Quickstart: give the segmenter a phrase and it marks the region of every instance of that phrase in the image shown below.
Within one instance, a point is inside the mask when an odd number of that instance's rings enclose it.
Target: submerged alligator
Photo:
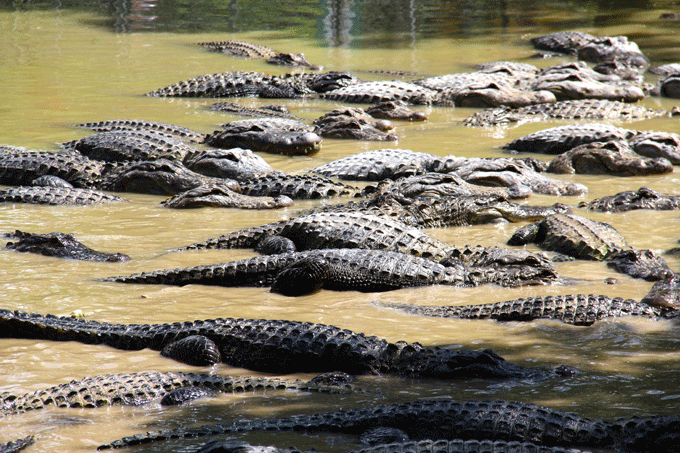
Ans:
[[[41,390],[19,395],[4,392],[0,394],[0,417],[19,414],[52,406],[64,408],[96,408],[104,406],[125,405],[142,405],[158,399],[162,405],[173,405],[194,399],[199,393],[189,393],[190,389],[203,391],[205,396],[215,396],[219,393],[238,393],[270,390],[297,390],[311,392],[336,393],[346,393],[352,391],[354,387],[349,384],[331,386],[297,380],[263,377],[236,377],[214,374],[148,371],[139,373],[111,374],[88,377]]]
[[[656,191],[646,186],[642,186],[636,191],[623,191],[611,196],[607,196],[592,200],[589,202],[580,202],[578,207],[599,212],[626,212],[632,210],[642,209],[659,210],[676,210],[680,209],[680,195],[667,194]]]
[[[493,303],[455,306],[425,306],[397,303],[377,303],[378,305],[416,315],[435,317],[467,319],[492,319],[500,322],[521,321],[530,321],[538,319],[548,319],[561,321],[566,324],[582,326],[588,326],[602,319],[618,317],[635,316],[647,317],[657,319],[674,319],[680,317],[680,306],[673,307],[667,306],[655,306],[629,299],[624,299],[619,297],[613,298],[603,295],[591,295],[577,294],[540,297],[530,297]],[[653,296],[649,296],[647,300],[653,300]]]
[[[15,453],[21,451],[27,447],[33,444],[35,440],[34,435],[30,435],[24,438],[9,442],[0,444],[0,453]]]
[[[399,404],[378,406],[309,415],[300,415],[277,419],[246,420],[192,428],[180,428],[149,432],[127,437],[99,446],[99,450],[118,448],[171,439],[190,438],[256,431],[290,431],[338,433],[357,435],[375,427],[395,428],[404,432],[413,440],[440,439],[478,439],[529,442],[542,446],[572,448],[591,448],[632,453],[641,453],[649,451],[668,451],[680,441],[680,416],[636,417],[609,422],[604,420],[584,418],[572,413],[528,403],[501,401],[476,401],[424,400]]]
[[[56,341],[75,341],[87,344],[102,344],[122,350],[138,350],[146,348],[160,351],[168,345],[193,335],[203,336],[216,344],[222,362],[232,366],[258,371],[282,374],[301,372],[317,372],[340,371],[352,374],[388,374],[409,377],[448,379],[482,378],[489,379],[545,378],[553,376],[571,376],[576,372],[572,367],[560,366],[552,370],[525,368],[507,361],[491,350],[476,351],[427,348],[417,343],[398,342],[394,343],[329,325],[288,321],[222,318],[200,321],[150,325],[136,324],[131,325],[102,323],[88,320],[0,309],[0,334],[6,338],[23,338]]]
[[[118,202],[127,202],[125,199],[93,189],[86,189],[50,186],[17,186],[4,189],[0,189],[0,202],[55,205],[91,205]]]
[[[461,287],[468,287],[491,283],[509,287],[555,283],[559,279],[549,262],[536,254],[506,252],[502,249],[484,249],[480,250],[471,249],[453,250],[450,258],[440,263],[431,260],[397,252],[366,249],[327,249],[282,253],[240,260],[226,263],[165,270],[108,278],[104,281],[139,284],[157,284],[183,286],[193,284],[233,287],[257,287],[270,286],[272,292],[290,296],[300,296],[314,293],[322,289],[341,291],[377,292],[429,285],[449,285]],[[472,265],[463,264],[463,260],[478,262]]]
[[[5,245],[7,249],[22,252],[27,252],[36,253],[44,255],[70,259],[105,262],[123,262],[131,260],[129,256],[121,253],[107,253],[94,250],[86,246],[75,239],[74,235],[57,232],[45,234],[38,234],[28,233],[17,230],[13,233],[8,233],[3,236],[16,240]]]
[[[302,53],[295,53],[279,52],[265,46],[248,42],[231,40],[227,41],[201,42],[196,44],[212,51],[234,56],[258,59],[264,59],[269,64],[299,67],[305,67],[315,71],[321,68],[309,62]]]

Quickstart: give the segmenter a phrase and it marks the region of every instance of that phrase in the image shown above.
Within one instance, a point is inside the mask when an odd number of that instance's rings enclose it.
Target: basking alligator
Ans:
[[[676,111],[666,111],[653,109],[634,104],[630,104],[616,101],[585,99],[583,100],[574,100],[560,101],[553,103],[540,104],[514,109],[504,107],[484,109],[463,120],[463,124],[467,126],[489,127],[519,122],[542,121],[551,119],[568,120],[608,120],[631,121],[676,115]]]
[[[392,343],[377,338],[327,325],[292,321],[233,319],[229,318],[167,324],[141,325],[110,324],[88,320],[27,313],[19,311],[0,310],[1,336],[8,338],[48,339],[52,341],[75,341],[88,344],[104,344],[121,350],[138,350],[146,348],[161,350],[169,344],[192,335],[205,336],[217,345],[223,362],[229,365],[259,371],[281,374],[308,372],[342,371],[351,374],[388,374],[412,377],[448,379],[471,378],[475,377],[491,379],[542,378],[553,376],[571,376],[576,371],[569,367],[561,366],[553,370],[524,368],[506,361],[491,350],[478,351],[426,348],[418,343],[409,344],[403,341]]]
[[[603,174],[621,177],[655,175],[670,173],[673,171],[673,165],[668,159],[661,157],[651,158],[642,156],[634,152],[626,141],[612,140],[613,141],[587,143],[576,147],[554,158],[550,163],[546,171],[550,173],[563,174]]]
[[[451,258],[441,264],[431,260],[397,252],[366,249],[336,248],[282,253],[244,259],[227,263],[166,270],[108,278],[103,281],[139,284],[157,284],[183,286],[191,284],[197,284],[230,287],[256,287],[271,286],[271,291],[289,296],[308,295],[323,289],[342,291],[378,292],[435,284],[468,287],[491,283],[507,286],[537,285],[555,282],[559,279],[547,260],[535,254],[516,254],[492,248],[454,250]],[[465,265],[462,261],[472,262]]]
[[[215,374],[147,371],[149,372],[100,375],[72,381],[49,388],[20,395],[16,395],[5,392],[0,393],[0,417],[19,414],[34,410],[42,409],[52,405],[63,408],[96,408],[104,406],[127,405],[142,405],[158,399],[163,405],[167,401],[176,403],[175,395],[184,396],[177,390],[199,389],[216,395],[220,393],[237,393],[270,390],[294,390],[329,393],[347,393],[353,389],[353,385],[329,386],[296,380],[262,377],[234,377]]]
[[[62,187],[38,186],[19,186],[5,189],[0,189],[0,202],[58,205],[86,205],[101,204],[128,201],[122,198],[96,190]]]
[[[646,186],[642,186],[636,191],[625,191],[612,195],[592,200],[589,202],[580,202],[578,207],[600,212],[626,212],[632,210],[642,209],[659,210],[676,210],[680,209],[680,195],[661,193]]]
[[[17,241],[7,243],[5,248],[21,252],[28,252],[41,254],[46,256],[50,256],[70,259],[105,262],[122,262],[129,261],[130,256],[120,253],[107,253],[94,250],[86,246],[75,239],[74,235],[57,232],[45,234],[38,234],[28,233],[17,230],[13,233],[8,233],[3,236],[13,239]]]
[[[239,71],[203,75],[187,80],[150,92],[146,96],[159,97],[236,97],[243,96],[282,97],[293,98],[314,95],[356,83],[357,79],[351,74],[347,72],[332,72],[317,74],[302,73],[298,74],[273,75],[254,72],[240,72]]]
[[[317,153],[321,146],[321,137],[314,132],[311,126],[296,120],[283,118],[257,118],[233,121],[223,125],[221,129],[207,135],[205,140],[206,144],[214,147],[227,149],[232,148],[241,148],[264,152],[287,155],[309,155]]]
[[[98,449],[120,448],[169,439],[191,438],[240,432],[266,431],[330,432],[357,435],[377,427],[395,428],[404,431],[412,440],[441,439],[478,439],[527,442],[549,447],[604,449],[608,451],[642,452],[651,451],[668,451],[680,441],[680,416],[661,416],[642,418],[621,419],[614,422],[580,417],[576,414],[528,403],[501,401],[476,401],[424,400],[399,404],[378,406],[309,415],[297,415],[280,419],[245,420],[193,428],[179,428],[156,431],[131,436],[102,445]]]
[[[567,206],[559,203],[549,206],[526,206],[510,202],[504,197],[495,195],[449,196],[421,196],[409,198],[403,196],[397,192],[393,193],[390,192],[376,196],[369,200],[319,208],[312,212],[361,212],[365,214],[389,218],[406,225],[421,228],[435,228],[453,226],[462,226],[503,222],[534,221],[554,213],[570,213],[572,209]]]
[[[320,69],[320,67],[309,62],[302,53],[285,53],[276,51],[268,47],[262,45],[246,42],[229,40],[231,41],[224,41],[202,42],[197,44],[212,51],[229,55],[243,57],[258,59],[263,59],[270,64],[300,67],[305,67],[314,70]]]
[[[121,131],[136,131],[143,130],[183,140],[188,142],[199,143],[204,142],[205,134],[183,127],[165,123],[156,122],[145,120],[132,120],[123,119],[119,120],[112,120],[74,124],[73,127],[80,127],[92,130],[96,132]]]
[[[614,317],[639,316],[660,319],[668,319],[680,317],[680,307],[653,306],[630,299],[614,298],[602,295],[592,295],[577,294],[540,297],[531,297],[486,304],[451,306],[425,306],[397,303],[376,303],[380,306],[399,310],[407,313],[424,316],[466,319],[492,319],[500,322],[521,321],[531,321],[537,319],[551,319],[578,326],[588,326],[600,320]]]

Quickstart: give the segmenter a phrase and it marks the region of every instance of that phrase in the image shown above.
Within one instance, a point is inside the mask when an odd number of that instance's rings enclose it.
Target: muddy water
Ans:
[[[3,308],[67,315],[79,310],[93,320],[124,323],[155,323],[221,317],[285,319],[331,324],[385,338],[455,348],[493,348],[508,359],[527,366],[548,367],[568,363],[584,372],[573,379],[514,383],[417,381],[384,377],[360,377],[359,384],[378,393],[332,396],[291,393],[228,395],[178,408],[163,408],[158,405],[87,410],[44,410],[0,420],[0,443],[36,432],[39,441],[30,451],[92,451],[97,444],[150,429],[224,422],[241,417],[261,417],[411,400],[422,397],[450,397],[456,399],[507,399],[542,404],[604,419],[654,414],[677,414],[680,409],[678,327],[672,323],[647,320],[610,320],[583,329],[546,321],[527,324],[421,318],[377,307],[375,303],[394,301],[428,305],[482,303],[535,295],[593,293],[640,299],[652,285],[614,273],[598,262],[557,263],[559,274],[578,280],[575,285],[517,289],[428,287],[375,294],[324,291],[309,297],[286,298],[258,288],[239,289],[118,285],[99,282],[98,277],[227,261],[252,256],[251,250],[169,253],[170,249],[241,228],[285,218],[317,203],[301,202],[290,208],[260,212],[228,209],[168,210],[159,206],[160,197],[122,193],[129,203],[87,207],[54,207],[5,204],[0,207],[0,232],[19,230],[41,233],[56,231],[70,233],[97,250],[127,253],[134,259],[122,264],[76,262],[0,250],[0,298]],[[237,70],[285,72],[259,61],[240,60],[208,53],[191,45],[199,41],[237,39],[259,42],[280,50],[303,51],[309,60],[330,70],[349,69],[366,78],[377,77],[361,71],[372,69],[414,71],[424,76],[469,71],[474,63],[505,59],[523,59],[534,53],[525,41],[544,30],[522,28],[473,39],[423,39],[403,48],[326,47],[315,41],[284,39],[275,33],[114,34],[93,25],[94,15],[53,11],[0,13],[3,44],[0,48],[0,143],[36,149],[56,149],[55,144],[87,135],[68,124],[128,117],[178,124],[206,132],[234,118],[205,110],[214,100],[174,100],[143,97],[147,91],[201,74]],[[0,344],[0,390],[18,393],[36,390],[89,375],[145,371],[198,371],[195,367],[178,364],[150,351],[124,352],[102,347],[44,341],[2,340]],[[544,123],[485,130],[465,128],[456,123],[474,111],[467,109],[422,108],[431,116],[427,123],[397,124],[398,147],[441,155],[502,156],[499,146],[524,134],[547,127]],[[678,212],[636,212],[621,214],[585,214],[591,218],[611,223],[636,247],[663,250],[676,246],[680,233]],[[677,173],[646,178],[562,177],[588,185],[588,196],[569,198],[534,196],[526,202],[543,205],[559,201],[569,204],[647,185],[664,192],[679,193]],[[306,170],[348,154],[385,147],[381,144],[326,140],[318,156],[298,158],[263,155],[272,166],[288,171]],[[457,244],[503,245],[518,226],[513,224],[429,230],[434,237]],[[352,444],[341,436],[266,435],[242,436],[252,441],[338,452]],[[329,102],[310,100],[280,102],[309,120],[339,105]],[[652,24],[583,30],[603,35],[636,33],[648,42],[661,33]],[[623,126],[679,132],[676,120],[658,119]],[[190,451],[196,440],[140,447],[135,451]],[[220,365],[199,371],[248,375],[252,372]],[[646,106],[670,109],[672,101],[648,98]],[[659,16],[648,12],[634,16],[641,20]],[[617,277],[619,284],[604,285],[606,277]],[[680,269],[677,258],[667,258],[672,268]],[[246,105],[262,105],[262,100],[242,100]],[[561,60],[537,61],[539,65],[555,64]]]

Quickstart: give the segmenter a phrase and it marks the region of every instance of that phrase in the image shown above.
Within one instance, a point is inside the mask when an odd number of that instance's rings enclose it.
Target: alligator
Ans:
[[[219,348],[222,362],[232,366],[258,371],[282,374],[309,372],[341,371],[351,374],[385,374],[412,377],[447,379],[481,378],[488,379],[546,378],[558,376],[569,377],[578,372],[571,367],[559,366],[554,369],[525,368],[507,361],[491,350],[476,351],[427,348],[417,343],[389,343],[376,337],[341,329],[334,326],[293,321],[252,319],[217,319],[167,324],[139,325],[111,324],[87,320],[0,309],[1,336],[8,338],[24,338],[57,341],[75,341],[88,344],[103,344],[120,350],[162,349],[168,344],[191,335],[202,335],[213,341]]]
[[[263,59],[270,64],[300,67],[305,67],[315,71],[321,69],[319,66],[311,64],[302,53],[282,53],[265,46],[247,42],[229,40],[231,41],[218,41],[197,43],[197,45],[204,47],[212,51],[218,52],[229,55],[257,59]]]
[[[427,105],[434,103],[437,96],[437,92],[414,83],[395,81],[373,81],[369,82],[359,82],[348,85],[323,93],[321,97],[328,100],[340,102],[352,103],[375,104],[388,101],[402,101],[408,104]]]
[[[228,102],[221,102],[210,105],[209,109],[215,111],[227,113],[235,115],[251,117],[260,117],[269,118],[274,117],[301,120],[303,119],[294,115],[285,107],[278,105],[266,105],[255,107],[246,107],[236,103]]]
[[[446,89],[440,92],[436,101],[436,105],[450,105],[458,107],[489,108],[504,106],[515,108],[538,104],[555,102],[557,98],[550,90],[537,86],[534,90],[530,90],[517,88],[508,82],[496,81],[487,82],[474,80],[460,88]]]
[[[453,197],[457,196],[464,197],[476,196],[485,197],[491,196],[504,197],[508,199],[519,199],[528,197],[533,192],[527,187],[518,185],[509,187],[501,187],[483,186],[469,183],[455,173],[440,173],[431,172],[410,176],[400,177],[394,181],[387,179],[364,187],[363,192],[365,196],[378,195],[392,195],[409,198],[426,197]]]
[[[125,262],[130,260],[130,256],[120,253],[107,253],[94,250],[77,241],[74,235],[55,232],[44,234],[40,234],[28,233],[17,230],[13,233],[7,233],[3,235],[16,241],[6,243],[6,249],[22,252],[36,253],[48,256],[71,259],[104,262]]]
[[[666,278],[655,282],[649,293],[642,298],[641,302],[657,307],[668,309],[680,309],[680,276],[677,274],[673,274]]]
[[[523,245],[533,242],[545,249],[558,252],[578,259],[597,260],[605,260],[616,252],[631,249],[624,237],[612,226],[603,222],[597,222],[575,214],[556,214],[548,216],[538,221],[517,230],[508,241],[508,245]]]
[[[615,101],[592,99],[584,99],[582,100],[568,100],[522,107],[515,109],[504,107],[484,109],[464,119],[463,124],[467,126],[488,127],[520,122],[541,121],[552,119],[567,120],[607,120],[630,121],[673,116],[680,114],[678,110],[667,111],[649,108],[636,104],[632,104]]]
[[[289,296],[298,296],[312,294],[322,289],[342,291],[378,292],[429,285],[446,285],[462,287],[471,287],[490,283],[508,287],[549,284],[559,280],[557,275],[548,261],[539,255],[528,253],[518,253],[500,248],[468,248],[452,251],[452,256],[439,263],[432,260],[398,252],[368,249],[345,248],[321,249],[273,254],[224,263],[158,271],[106,278],[106,282],[184,286],[190,284],[197,284],[230,287],[256,287],[271,286],[271,292]]]
[[[649,59],[643,55],[636,43],[628,41],[625,36],[609,37],[596,37],[587,33],[572,31],[561,31],[532,38],[530,42],[536,49],[568,54],[578,57],[579,60],[594,63],[615,60],[623,60],[642,68],[649,66]]]
[[[361,445],[371,445],[358,450],[354,450],[347,453],[587,453],[587,452],[571,448],[541,446],[531,442],[467,439],[409,441],[407,435],[400,430],[391,428],[377,428],[373,430],[382,431],[397,432],[401,434],[399,438],[387,437],[388,442],[374,443],[365,442],[362,434]],[[301,451],[295,447],[280,448],[273,446],[252,445],[248,442],[235,440],[225,441],[214,440],[206,442],[196,453],[314,453],[316,449]]]
[[[565,174],[603,174],[621,177],[655,175],[670,173],[673,171],[673,165],[668,159],[661,157],[651,158],[642,156],[634,152],[627,141],[613,140],[605,142],[596,142],[580,145],[554,158],[550,163],[546,171],[550,173]]]
[[[18,149],[9,150],[0,150],[0,184],[11,186],[30,186],[33,180],[45,175],[56,176],[68,182],[77,188],[95,188],[104,168],[104,163],[92,160],[78,153],[62,151],[53,152]]]
[[[555,155],[564,153],[578,146],[595,142],[626,141],[634,152],[642,156],[653,158],[663,157],[669,160],[674,165],[680,164],[680,135],[673,133],[631,130],[600,123],[579,123],[581,124],[565,125],[538,131],[519,138],[503,146],[504,149],[511,153],[531,152]]]
[[[424,196],[409,198],[402,195],[397,192],[389,192],[375,196],[369,200],[317,208],[311,212],[360,212],[364,214],[389,218],[406,225],[421,228],[433,228],[474,225],[492,223],[528,221],[538,220],[548,215],[558,213],[571,213],[571,208],[564,204],[556,203],[551,206],[531,206],[521,205],[508,201],[506,197],[496,195]]]
[[[613,298],[603,295],[593,295],[577,294],[575,295],[565,295],[530,297],[493,303],[452,306],[424,306],[401,303],[375,302],[380,306],[394,309],[416,315],[434,317],[468,319],[492,319],[500,322],[529,321],[540,319],[558,320],[566,324],[581,326],[589,326],[602,319],[632,316],[637,316],[655,319],[672,319],[680,317],[680,305],[675,307],[654,306],[633,300],[617,297]]]
[[[648,281],[658,281],[667,279],[674,274],[668,265],[666,261],[653,250],[641,250],[627,249],[618,251],[609,256],[606,263],[608,267],[617,271],[635,278],[639,278]]]
[[[329,393],[348,393],[355,389],[353,385],[347,384],[336,386],[322,385],[306,381],[275,378],[246,376],[242,377],[224,376],[218,374],[146,371],[138,373],[112,374],[94,376],[72,381],[52,387],[20,395],[16,395],[5,392],[0,394],[0,417],[20,414],[53,406],[63,408],[96,408],[104,406],[129,405],[138,406],[158,399],[165,406],[165,401],[172,400],[178,389],[200,389],[212,391],[216,395],[220,393],[238,393],[259,391],[288,390]]]
[[[455,73],[442,75],[415,80],[412,83],[416,84],[439,93],[448,92],[453,92],[466,89],[472,85],[485,84],[499,84],[514,87],[520,83],[520,79],[524,78],[533,79],[537,71],[537,67],[530,75],[525,71],[514,71],[506,66],[505,70],[492,67],[469,73]]]
[[[426,121],[428,117],[427,113],[420,111],[415,111],[409,108],[406,103],[400,100],[396,100],[394,101],[387,101],[375,104],[365,109],[365,112],[374,118],[380,119],[393,120],[422,121]]]
[[[112,162],[144,161],[160,159],[183,162],[185,158],[201,151],[200,150],[174,137],[141,129],[135,130],[116,130],[100,132],[81,139],[61,144],[63,148],[67,150],[76,151],[89,158],[97,161]]]
[[[319,151],[321,144],[321,137],[312,131],[312,127],[299,121],[282,118],[257,118],[234,121],[223,125],[221,129],[207,135],[205,141],[207,145],[219,148],[241,148],[270,153],[288,155],[312,155]]]
[[[291,98],[315,95],[359,82],[354,76],[347,72],[332,72],[316,74],[307,73],[275,75],[253,72],[236,72],[229,72],[203,75],[167,86],[148,93],[147,96],[156,97],[230,97],[249,96],[272,97],[287,97]]]
[[[557,101],[580,99],[600,99],[627,102],[635,102],[644,98],[645,94],[641,88],[632,84],[618,84],[606,83],[595,78],[589,72],[558,68],[548,71],[544,70],[538,73],[532,85],[533,90],[552,93]]]
[[[274,197],[284,195],[294,199],[319,199],[344,196],[355,197],[363,196],[361,189],[345,184],[336,182],[327,177],[311,174],[275,174],[260,176],[254,176],[239,180],[242,194],[250,196],[269,196]]]
[[[626,212],[632,210],[642,209],[659,210],[676,210],[680,209],[680,195],[667,194],[659,192],[646,186],[642,186],[636,191],[626,191],[620,192],[614,195],[603,197],[586,202],[579,202],[578,208],[585,208],[592,211],[603,212]]]
[[[62,187],[36,186],[18,186],[5,189],[0,189],[0,203],[21,203],[36,204],[59,205],[90,205],[111,203],[118,202],[126,202],[127,200],[114,195],[91,189],[86,189]]]
[[[348,108],[347,107],[333,110],[314,120],[314,132],[323,137],[329,138],[350,139],[373,141],[395,141],[399,138],[394,134],[387,132],[394,128],[390,120],[377,120],[362,109],[354,107]]]
[[[33,180],[31,183],[32,186],[41,187],[54,187],[67,188],[71,189],[75,187],[70,183],[57,176],[51,175],[43,175]]]
[[[122,119],[120,120],[113,120],[75,124],[72,126],[89,129],[97,132],[120,131],[138,131],[142,130],[168,136],[192,143],[201,143],[205,138],[205,134],[183,127],[165,123],[156,122],[145,120],[132,120]]]
[[[205,184],[180,193],[161,202],[161,205],[168,208],[179,209],[206,207],[239,208],[242,209],[271,209],[292,206],[293,200],[285,195],[281,195],[274,197],[261,197],[249,196],[238,193],[230,189],[223,184]]]
[[[377,406],[308,415],[295,415],[280,419],[242,420],[231,423],[154,431],[127,437],[99,446],[99,450],[125,447],[171,439],[192,438],[241,432],[264,431],[328,432],[358,435],[367,430],[379,427],[396,428],[403,431],[413,440],[448,439],[531,442],[545,447],[588,448],[630,452],[668,451],[680,441],[680,417],[674,416],[633,417],[612,422],[598,419],[583,418],[576,414],[529,403],[502,401],[457,401],[441,400],[422,400],[398,404]]]
[[[0,443],[0,453],[15,453],[20,451],[33,444],[35,441],[34,435],[30,435],[24,438],[19,439],[5,443]]]
[[[210,149],[204,150],[190,156],[184,160],[184,165],[190,170],[205,176],[246,181],[251,178],[272,175],[284,175],[284,172],[273,168],[261,157],[255,154],[250,150],[238,148],[233,148],[229,149]]]
[[[118,192],[131,192],[160,195],[174,195],[200,186],[204,184],[214,184],[223,185],[228,189],[239,192],[241,188],[236,181],[205,176],[190,170],[180,163],[163,159],[156,160],[122,163],[113,166],[103,177],[99,187],[104,190]]]

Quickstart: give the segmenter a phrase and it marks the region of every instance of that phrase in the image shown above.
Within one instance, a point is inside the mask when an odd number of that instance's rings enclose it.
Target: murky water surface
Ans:
[[[652,284],[618,275],[599,262],[557,263],[560,274],[579,280],[575,285],[517,289],[428,287],[377,294],[323,291],[310,297],[288,298],[269,293],[267,289],[231,289],[195,286],[175,287],[104,284],[98,277],[227,261],[252,256],[254,252],[241,250],[168,253],[170,249],[241,228],[285,218],[317,203],[300,202],[290,208],[261,212],[226,209],[168,210],[160,206],[161,197],[122,193],[129,203],[89,207],[57,207],[5,204],[0,207],[0,231],[69,232],[96,250],[127,253],[134,259],[122,264],[77,262],[0,250],[0,298],[3,308],[67,315],[79,309],[94,320],[123,323],[156,323],[222,317],[284,319],[326,323],[385,338],[455,348],[493,348],[508,359],[527,366],[548,367],[568,363],[584,372],[573,379],[514,383],[417,381],[387,377],[359,377],[359,385],[381,393],[342,396],[283,393],[228,395],[173,409],[154,405],[83,410],[49,409],[1,420],[1,443],[36,432],[39,440],[31,452],[92,451],[97,444],[150,429],[226,422],[242,417],[266,417],[434,397],[464,399],[507,399],[542,404],[604,419],[654,414],[676,414],[680,411],[678,327],[672,323],[638,319],[605,321],[584,329],[545,321],[526,324],[422,318],[377,307],[374,302],[393,301],[430,305],[481,303],[548,294],[594,293],[640,299]],[[657,18],[666,9],[633,6],[621,11],[590,11],[547,2],[545,8],[533,4],[523,13],[511,2],[509,11],[484,16],[476,5],[449,5],[460,21],[446,25],[444,6],[432,13],[424,4],[397,14],[392,30],[376,18],[385,7],[375,3],[375,11],[339,2],[312,6],[286,28],[258,31],[256,26],[238,28],[238,21],[210,29],[181,29],[176,33],[155,15],[152,2],[138,10],[105,17],[101,11],[80,11],[48,7],[25,10],[9,7],[0,12],[0,81],[0,143],[36,149],[56,149],[56,143],[84,137],[88,132],[71,127],[72,123],[126,118],[162,121],[208,132],[234,118],[205,109],[215,100],[147,98],[143,93],[202,74],[238,70],[286,72],[259,61],[237,59],[206,52],[193,44],[201,41],[235,39],[257,42],[282,51],[304,52],[309,60],[331,70],[350,70],[365,78],[379,78],[366,70],[398,70],[433,75],[470,71],[475,63],[499,60],[524,60],[533,53],[528,38],[559,29],[560,21],[596,35],[627,35],[657,62],[678,61],[677,21],[672,27]],[[143,371],[198,371],[195,367],[175,363],[152,351],[123,352],[104,347],[30,340],[1,340],[0,345],[0,391],[28,392],[91,375]],[[443,155],[502,156],[500,145],[548,125],[536,123],[488,130],[466,128],[458,124],[472,109],[423,108],[430,116],[428,123],[397,123],[398,145],[326,140],[318,156],[297,158],[263,155],[270,164],[285,171],[302,171],[353,153],[390,146]],[[614,225],[634,247],[662,251],[676,246],[680,233],[678,212],[634,212],[623,214],[582,214]],[[563,177],[589,186],[588,196],[559,199],[534,195],[526,203],[546,204],[558,201],[570,204],[646,185],[663,192],[680,193],[677,173],[645,178]],[[429,230],[434,237],[457,244],[503,245],[518,224]],[[351,439],[336,436],[257,435],[243,436],[252,441],[339,451],[352,446]],[[301,117],[312,119],[340,105],[320,100],[281,101]],[[658,119],[627,125],[633,128],[680,132],[676,120]],[[189,451],[198,440],[138,447],[136,451]],[[249,371],[220,365],[200,371],[249,375]],[[668,109],[674,104],[670,100],[646,99],[644,105]],[[254,106],[271,102],[248,98],[239,102]],[[679,271],[678,259],[669,256],[669,265]],[[617,277],[619,284],[604,285],[606,277]],[[561,61],[531,61],[544,67]],[[477,13],[463,21],[465,8]]]

